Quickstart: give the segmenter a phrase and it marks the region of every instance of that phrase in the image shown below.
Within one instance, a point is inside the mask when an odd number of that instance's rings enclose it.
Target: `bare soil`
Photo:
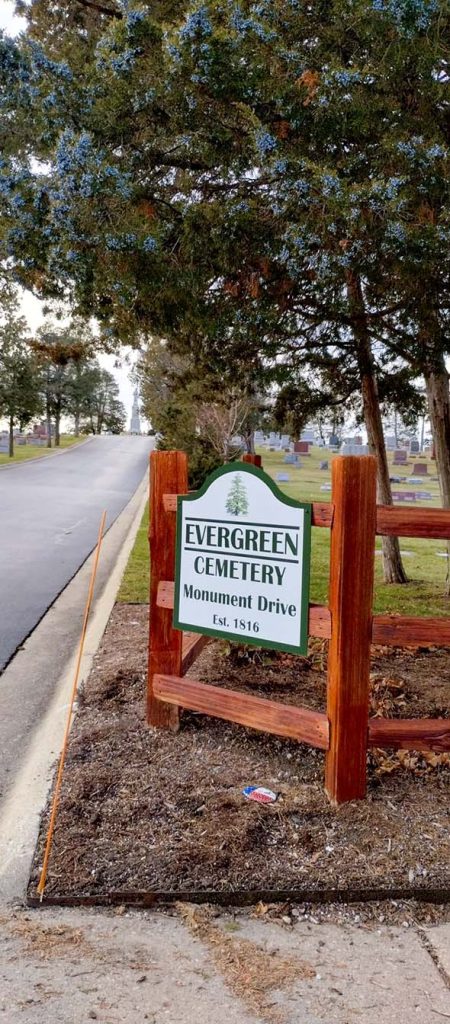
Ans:
[[[432,897],[435,890],[450,889],[450,754],[375,751],[370,755],[368,799],[334,808],[328,803],[323,790],[324,755],[320,751],[189,712],[183,713],[181,729],[176,735],[146,727],[144,712],[148,609],[144,606],[116,605],[90,677],[84,689],[72,729],[46,889],[47,898],[94,897],[138,891],[186,894],[239,893],[301,892],[398,891]],[[195,678],[282,701],[323,709],[325,705],[326,644],[313,640],[308,658],[243,649],[215,641],[207,647],[188,674]],[[450,703],[450,649],[373,649],[372,712],[393,717],[447,717]],[[261,805],[246,801],[241,791],[248,784],[268,786],[279,795],[275,804]],[[48,820],[48,807],[44,814],[28,894],[35,898]]]

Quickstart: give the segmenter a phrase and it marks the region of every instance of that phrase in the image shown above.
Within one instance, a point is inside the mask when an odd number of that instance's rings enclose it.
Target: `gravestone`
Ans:
[[[289,435],[282,435],[281,438],[281,446],[284,448],[289,448],[290,446],[290,439]]]
[[[398,449],[394,451],[394,465],[407,465],[407,451],[403,449]]]
[[[426,463],[418,463],[413,465],[413,473],[417,475],[424,476],[428,475],[428,467]]]
[[[8,438],[6,438],[0,437],[0,452],[1,454],[8,453],[9,451],[9,443]]]
[[[288,473],[278,473],[276,477],[277,482],[287,482],[291,479],[290,478]]]
[[[314,443],[314,430],[311,428],[307,428],[300,434],[300,441],[310,442],[310,444]]]
[[[368,447],[369,446],[353,442],[349,442],[342,445],[341,454],[345,456],[364,455],[368,455]]]
[[[411,476],[407,478],[406,477],[406,482],[411,484],[420,484],[422,483],[422,479],[419,475],[419,477],[415,476]]]
[[[329,447],[334,448],[338,448],[340,445],[340,440],[338,436],[334,433],[332,435],[331,433],[328,443]]]
[[[411,454],[418,454],[420,451],[420,447],[419,443],[417,439],[413,438],[410,443],[410,450]]]
[[[419,490],[420,491],[416,491],[416,498],[422,500],[431,500],[432,496],[431,492],[427,491]]]
[[[320,470],[324,471],[327,470],[328,470],[329,467],[328,460],[324,460],[320,462]]]
[[[415,502],[416,500],[416,491],[407,491],[401,492],[393,491],[392,496],[394,501]]]
[[[292,453],[287,454],[284,459],[284,463],[294,465],[296,464],[301,465],[301,461],[300,460],[299,455],[294,452],[290,452]]]
[[[354,444],[358,445],[362,445],[363,441],[361,436],[358,435],[354,437],[353,442]]]
[[[322,485],[321,484],[320,489],[322,491],[331,491],[332,487],[331,483],[327,483]]]
[[[309,455],[310,442],[308,441],[301,440],[294,443],[294,452],[303,454],[304,455]]]
[[[402,478],[397,476],[390,476],[390,482],[393,483],[397,484],[402,483]]]
[[[395,436],[391,435],[387,435],[386,438],[386,447],[388,451],[390,451],[395,450],[396,446]]]

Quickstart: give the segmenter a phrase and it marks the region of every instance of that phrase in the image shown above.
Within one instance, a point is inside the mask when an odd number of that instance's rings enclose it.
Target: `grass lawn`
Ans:
[[[134,545],[127,564],[117,598],[117,601],[125,603],[147,603],[149,599],[149,559],[148,526],[149,518],[147,505],[137,533]]]
[[[382,555],[375,555],[376,582],[374,611],[378,613],[394,613],[423,616],[444,616],[450,614],[450,601],[443,597],[447,560],[437,553],[445,551],[445,541],[400,538],[404,564],[410,582],[404,586],[386,585],[382,582]],[[303,457],[300,469],[284,464],[284,453],[262,450],[264,470],[275,479],[280,472],[289,474],[289,482],[279,482],[280,489],[293,498],[305,501],[330,501],[332,492],[320,489],[331,482],[330,470],[320,470],[320,462],[327,459],[330,468],[332,456],[325,449],[313,448],[309,457]],[[148,527],[148,509],[142,521],[123,579],[118,597],[121,602],[147,603],[148,599],[148,582],[149,564],[147,535]],[[327,603],[330,533],[325,528],[313,529],[312,555],[311,600],[322,603]],[[394,490],[428,490],[432,495],[432,499],[415,503],[424,507],[438,506],[440,502],[435,464],[421,456],[414,456],[412,462],[428,462],[428,475],[421,485],[406,484],[406,478],[412,471],[413,466],[392,468],[392,475],[401,477],[402,483],[393,485]],[[381,550],[381,539],[377,538],[376,549]]]
[[[14,455],[12,459],[5,453],[0,453],[0,466],[42,457],[51,454],[51,452],[60,450],[52,446],[51,450],[45,446],[40,447],[26,444],[28,445],[15,445]],[[60,444],[60,448],[67,448],[80,443],[86,439],[86,436],[79,437],[75,437],[71,435],[61,435]]]

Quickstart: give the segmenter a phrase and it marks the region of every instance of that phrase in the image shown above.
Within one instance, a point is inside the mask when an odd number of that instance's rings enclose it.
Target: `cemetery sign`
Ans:
[[[284,495],[266,473],[250,464],[231,463],[210,475],[200,490],[191,495],[178,497],[174,624],[176,629],[232,639],[300,654],[307,652],[310,559],[311,505],[298,502]]]

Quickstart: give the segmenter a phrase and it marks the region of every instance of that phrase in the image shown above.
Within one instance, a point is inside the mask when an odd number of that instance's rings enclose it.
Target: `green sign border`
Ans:
[[[178,495],[177,504],[175,585],[173,623],[175,629],[226,639],[261,647],[280,650],[301,655],[307,654],[308,644],[308,626],[310,579],[312,503],[302,503],[285,495],[262,469],[246,463],[234,462],[219,468],[208,476],[199,490],[188,495]],[[298,580],[301,600],[299,645],[288,645],[250,635],[236,634],[231,632],[211,629],[182,622],[179,617],[180,583],[180,571],[182,548],[182,532],[181,528],[183,503],[196,500],[204,495],[214,481],[219,477],[237,471],[241,473],[247,473],[257,477],[268,486],[276,498],[285,505],[304,511],[304,524],[302,562],[302,577]]]

